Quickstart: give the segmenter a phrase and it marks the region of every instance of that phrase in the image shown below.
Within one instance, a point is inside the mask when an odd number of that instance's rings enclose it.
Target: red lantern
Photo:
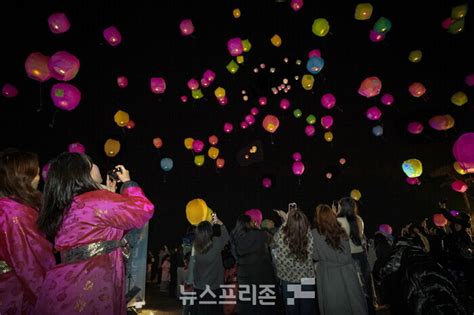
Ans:
[[[161,138],[157,137],[153,139],[153,145],[156,147],[154,148],[160,149],[162,147],[163,143]]]
[[[462,193],[466,192],[468,188],[467,184],[460,180],[455,180],[451,185],[452,189],[455,191]]]
[[[433,217],[433,223],[438,227],[444,227],[448,222],[446,218],[441,214],[434,214]]]
[[[426,89],[422,83],[416,82],[414,83],[412,83],[409,87],[409,91],[412,96],[416,97],[420,97],[425,94],[426,90]]]

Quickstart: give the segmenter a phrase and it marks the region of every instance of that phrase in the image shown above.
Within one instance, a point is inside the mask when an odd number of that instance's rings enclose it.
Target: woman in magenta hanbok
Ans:
[[[127,231],[136,228],[141,228],[153,215],[154,207],[135,182],[130,181],[129,171],[120,165],[116,167],[121,171],[116,173],[122,184],[121,195],[101,188],[92,178],[99,171],[87,155],[76,153],[63,153],[52,161],[44,191],[44,202],[38,223],[41,229],[55,239],[55,248],[61,253],[61,263],[47,273],[35,312],[42,315],[55,314],[120,315],[126,314],[123,244],[121,240]]]
[[[46,272],[56,264],[53,254],[52,245],[39,230],[36,224],[41,200],[41,194],[37,189],[39,181],[39,163],[36,154],[27,152],[12,151],[0,153],[0,314],[5,315],[28,314],[34,314],[33,310]]]

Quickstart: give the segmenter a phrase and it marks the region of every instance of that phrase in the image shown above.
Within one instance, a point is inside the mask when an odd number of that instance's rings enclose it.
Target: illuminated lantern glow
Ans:
[[[120,127],[125,127],[128,123],[130,120],[129,115],[127,112],[120,110],[115,113],[114,118],[115,123]]]
[[[14,85],[7,83],[2,86],[2,95],[7,98],[12,98],[17,96],[18,94],[18,90]]]
[[[161,138],[159,137],[157,137],[153,139],[153,144],[156,149],[160,149],[163,145],[163,142]]]
[[[418,122],[414,121],[416,122],[410,122],[407,127],[408,132],[412,134],[419,134],[423,131],[424,127],[422,123]]]
[[[455,120],[454,119],[451,115],[447,114],[448,115],[439,115],[432,117],[429,121],[429,125],[434,129],[440,131],[451,129],[455,124]]]
[[[367,78],[363,80],[359,88],[358,92],[359,94],[368,98],[378,95],[380,93],[382,86],[382,84],[379,78],[375,76],[373,76]]]
[[[180,31],[183,36],[187,36],[192,35],[195,29],[193,24],[191,20],[190,19],[186,19],[181,21],[179,27],[180,27]]]
[[[354,15],[354,18],[357,20],[366,20],[370,19],[373,11],[373,8],[371,4],[369,3],[359,3],[356,7]]]
[[[461,168],[465,170],[469,173],[474,173],[474,132],[465,133],[458,138],[455,142],[453,146],[452,151],[456,161],[458,162]]]
[[[77,142],[78,143],[72,143],[68,145],[68,152],[74,153],[85,153],[85,148],[81,143]]]
[[[42,82],[46,81],[52,77],[50,70],[48,66],[49,61],[50,57],[46,56],[39,52],[35,52],[30,54],[27,58],[25,62],[25,70],[29,78],[33,79],[37,81]]]
[[[200,223],[204,221],[211,221],[213,211],[208,207],[206,203],[203,199],[198,198],[190,201],[186,204],[186,211],[185,209],[187,219],[190,224],[196,226]]]
[[[118,29],[114,26],[111,26],[103,30],[103,36],[108,43],[112,46],[116,46],[120,44],[122,40],[122,38],[121,34]]]
[[[51,74],[55,79],[63,81],[69,81],[75,78],[80,68],[80,62],[78,58],[68,52],[64,51],[59,51],[50,57],[48,64],[49,69]]]
[[[362,195],[360,191],[357,189],[353,189],[350,193],[350,197],[355,200],[357,201],[361,199]]]
[[[51,97],[53,101],[54,106],[67,111],[71,111],[76,108],[79,104],[81,99],[81,93],[79,89],[72,85],[67,83],[58,83],[52,86],[51,93]]]
[[[154,77],[150,79],[150,88],[153,93],[158,94],[162,94],[165,92],[166,88],[166,82],[164,78],[160,77]]]
[[[421,176],[423,170],[421,161],[417,159],[411,159],[404,161],[402,164],[402,169],[406,175],[410,178],[415,178]]]
[[[409,90],[410,94],[414,97],[420,97],[425,94],[426,90],[425,86],[421,83],[417,82],[413,82],[409,87]]]
[[[57,34],[64,33],[68,31],[70,27],[70,23],[67,17],[64,13],[55,13],[48,17],[48,24],[50,29],[52,33]]]
[[[448,222],[448,220],[442,215],[444,214],[437,213],[439,214],[434,214],[432,219],[435,226],[436,225],[438,227],[444,227]]]
[[[279,120],[276,116],[272,115],[267,115],[263,120],[262,125],[265,130],[270,133],[273,133],[278,129],[279,125]]]
[[[452,182],[451,187],[454,191],[462,193],[466,192],[468,188],[468,185],[464,182],[460,180],[455,180],[457,181]]]
[[[104,148],[105,154],[109,157],[114,157],[119,153],[121,145],[120,146],[120,142],[114,139],[108,139],[105,143]]]

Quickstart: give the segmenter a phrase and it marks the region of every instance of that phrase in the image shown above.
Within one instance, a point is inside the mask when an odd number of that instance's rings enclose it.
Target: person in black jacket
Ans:
[[[389,287],[393,288],[390,298],[391,314],[433,314],[437,315],[446,314],[466,314],[465,302],[461,300],[459,293],[450,274],[427,253],[426,253],[422,244],[417,238],[413,228],[409,230],[408,235],[400,237],[396,242],[390,256],[377,262],[374,267],[373,273],[375,280],[382,283],[389,282]]]

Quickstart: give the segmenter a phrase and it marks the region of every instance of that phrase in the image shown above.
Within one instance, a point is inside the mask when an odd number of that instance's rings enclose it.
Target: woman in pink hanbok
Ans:
[[[94,180],[98,170],[89,157],[78,153],[63,153],[52,161],[44,191],[44,202],[38,223],[41,229],[55,239],[55,248],[61,253],[61,263],[47,273],[36,309],[36,314],[46,315],[79,314],[121,315],[126,314],[123,247],[122,239],[128,230],[142,227],[153,216],[154,206],[145,196],[140,187],[130,179],[129,172],[121,165],[117,166],[116,175],[123,184],[120,195],[100,187]]]
[[[36,154],[27,152],[12,151],[0,153],[0,314],[4,315],[29,314],[34,314],[33,310],[46,272],[55,266],[52,245],[39,230],[36,224],[41,200],[41,194],[37,189],[39,181],[39,163]]]

